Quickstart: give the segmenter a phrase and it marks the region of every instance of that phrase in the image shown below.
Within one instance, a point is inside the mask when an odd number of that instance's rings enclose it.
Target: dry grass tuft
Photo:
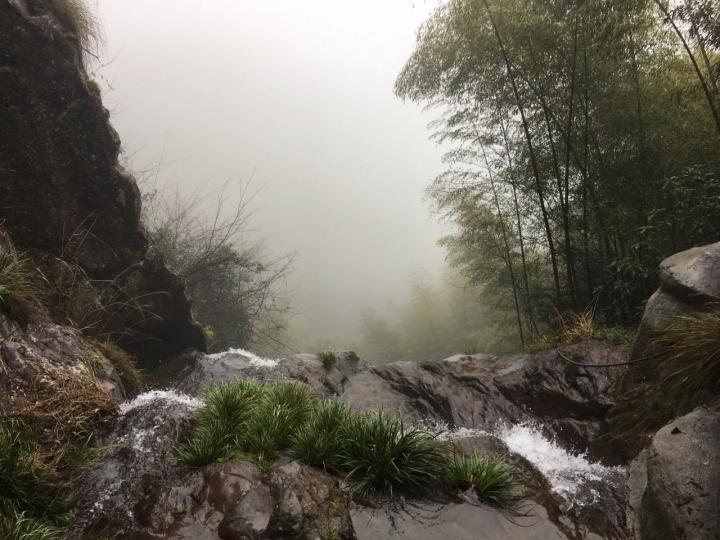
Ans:
[[[91,372],[69,372],[58,369],[39,374],[23,387],[13,398],[13,418],[31,430],[46,454],[44,457],[47,462],[56,463],[63,457],[63,450],[67,443],[88,436],[99,422],[114,411],[116,403],[110,394]]]
[[[45,292],[39,284],[38,275],[30,259],[17,251],[10,245],[0,244],[0,305],[14,314],[28,317],[42,310]]]
[[[53,13],[65,31],[73,36],[77,41],[83,56],[89,55],[96,56],[95,52],[102,40],[99,22],[90,8],[84,0],[51,0],[51,4]]]
[[[660,333],[650,340],[650,350],[660,356],[659,373],[664,394],[672,400],[680,400],[707,392],[717,394],[720,389],[720,310],[677,317]]]
[[[534,353],[559,347],[571,345],[589,339],[596,339],[610,342],[618,345],[631,343],[634,335],[630,330],[620,327],[607,327],[599,325],[595,320],[593,310],[587,309],[582,311],[565,315],[558,313],[557,317],[558,325],[558,330],[538,336],[524,347],[524,351],[528,353]]]
[[[139,371],[136,367],[134,358],[111,341],[107,340],[103,341],[99,340],[94,340],[94,344],[98,349],[110,362],[118,374],[125,390],[132,394],[137,394],[142,388],[142,378]]]

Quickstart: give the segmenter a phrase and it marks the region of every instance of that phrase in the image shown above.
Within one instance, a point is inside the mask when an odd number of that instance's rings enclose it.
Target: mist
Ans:
[[[238,196],[237,182],[243,182],[253,212],[247,242],[262,241],[269,257],[294,254],[293,270],[287,277],[287,297],[292,310],[290,348],[313,342],[353,341],[359,334],[361,312],[366,306],[381,310],[407,302],[412,276],[440,277],[444,255],[435,242],[445,232],[422,193],[441,168],[441,150],[429,140],[426,125],[433,118],[415,104],[402,102],[392,93],[395,78],[412,51],[417,28],[436,6],[437,2],[386,1],[342,2],[328,0],[271,2],[222,0],[201,3],[184,0],[124,1],[99,0],[96,10],[104,32],[103,64],[94,71],[132,170],[151,170],[152,185],[212,199],[231,178],[226,194],[230,207]]]

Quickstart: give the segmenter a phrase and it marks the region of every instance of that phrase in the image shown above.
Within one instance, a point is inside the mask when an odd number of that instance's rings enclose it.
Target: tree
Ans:
[[[443,242],[452,260],[476,287],[492,283],[509,292],[505,309],[516,313],[518,331],[533,335],[543,314],[579,310],[591,304],[599,306],[598,314],[609,324],[633,323],[641,312],[642,304],[655,286],[655,270],[660,259],[691,244],[715,241],[712,228],[698,223],[720,220],[720,204],[705,203],[708,214],[701,216],[669,197],[671,192],[698,200],[698,191],[712,195],[720,164],[714,99],[717,86],[718,24],[708,0],[690,0],[673,5],[637,0],[451,0],[440,7],[419,31],[416,48],[398,77],[395,89],[400,97],[428,105],[442,114],[431,125],[435,139],[452,147],[445,156],[447,170],[436,179],[429,191],[441,214],[455,224],[457,232]],[[706,188],[696,188],[704,179]]]
[[[200,205],[200,199],[188,199],[176,191],[170,198],[156,191],[146,197],[145,222],[153,248],[159,252],[167,264],[185,283],[188,295],[191,300],[194,315],[207,331],[211,351],[218,351],[233,347],[260,346],[264,348],[281,345],[277,340],[277,335],[284,325],[288,308],[282,301],[280,288],[291,263],[291,257],[284,257],[269,262],[263,257],[261,246],[248,243],[244,235],[249,214],[245,192],[241,190],[238,202],[229,213],[224,212],[227,184],[218,196],[213,213],[207,213]]]

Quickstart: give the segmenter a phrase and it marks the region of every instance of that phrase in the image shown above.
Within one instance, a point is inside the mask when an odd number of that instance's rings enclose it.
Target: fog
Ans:
[[[212,195],[229,179],[248,181],[254,213],[249,236],[263,240],[269,255],[295,253],[294,269],[286,281],[297,331],[318,339],[357,336],[360,310],[367,305],[382,309],[406,301],[409,278],[420,273],[438,276],[444,257],[436,242],[444,230],[423,199],[423,190],[441,169],[440,149],[428,139],[427,123],[432,119],[413,104],[405,104],[393,95],[393,81],[413,48],[416,29],[436,5],[436,1],[382,0],[351,2],[332,0],[295,1],[217,0],[206,2],[183,0],[99,0],[97,8],[104,32],[103,65],[94,71],[103,88],[103,96],[132,167],[139,170],[159,164],[155,181],[166,188],[178,184],[185,193]],[[232,184],[227,196],[238,196]]]

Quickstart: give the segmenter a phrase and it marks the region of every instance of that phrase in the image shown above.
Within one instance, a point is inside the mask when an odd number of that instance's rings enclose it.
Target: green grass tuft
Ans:
[[[382,412],[355,415],[344,429],[344,442],[341,460],[342,466],[347,472],[347,477],[361,494],[406,492],[419,496],[429,491],[442,477],[447,462],[448,444],[439,439],[439,433],[420,428],[406,426],[402,420],[389,416]]]
[[[336,354],[332,351],[329,350],[318,353],[317,355],[322,363],[324,368],[327,370],[329,370],[336,366],[337,361]]]
[[[60,528],[44,519],[29,517],[25,512],[21,512],[11,503],[7,500],[0,498],[0,537],[4,540],[59,540],[64,537]]]
[[[446,470],[446,478],[451,487],[465,491],[472,487],[480,499],[491,504],[504,505],[512,502],[518,498],[515,467],[501,457],[487,457],[474,454],[468,457],[462,454],[456,454],[453,458]]]
[[[344,474],[355,490],[363,495],[405,493],[419,497],[447,485],[448,476],[456,479],[451,481],[454,486],[467,477],[484,500],[500,503],[509,497],[503,482],[513,485],[513,469],[502,460],[474,458],[464,465],[470,472],[460,473],[461,460],[451,461],[451,445],[439,438],[440,432],[429,428],[408,426],[400,419],[381,412],[355,414],[337,400],[317,401],[305,386],[295,383],[282,383],[265,386],[254,382],[238,381],[207,392],[204,408],[199,411],[198,425],[176,449],[176,456],[181,462],[194,467],[233,457],[256,462],[263,470],[269,470],[283,452],[310,465]]]
[[[61,526],[67,524],[69,501],[62,493],[51,470],[41,463],[34,452],[34,445],[15,427],[7,420],[0,423],[0,538],[29,540],[59,538]]]
[[[291,438],[291,455],[311,465],[324,468],[337,468],[339,464],[339,457],[343,448],[343,431],[350,421],[351,417],[351,412],[345,405],[335,400],[325,400],[313,411],[307,421],[299,427]]]

